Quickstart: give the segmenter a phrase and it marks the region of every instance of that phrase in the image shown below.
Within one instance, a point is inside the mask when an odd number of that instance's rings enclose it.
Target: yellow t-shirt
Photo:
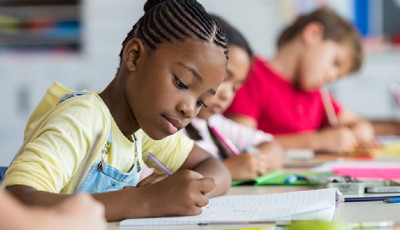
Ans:
[[[95,93],[73,97],[55,106],[51,107],[55,102],[56,95],[63,94],[57,91],[71,93],[57,83],[48,89],[49,90],[29,119],[25,131],[24,142],[16,157],[7,171],[3,186],[20,185],[27,185],[41,191],[61,193],[71,193],[81,170],[88,171],[93,162],[100,159],[102,150],[110,133],[110,126],[112,131],[112,141],[110,150],[105,161],[112,166],[124,172],[129,172],[136,160],[135,155],[142,158],[148,165],[155,167],[151,161],[147,159],[146,154],[150,151],[169,168],[174,172],[179,169],[193,148],[194,142],[180,132],[158,141],[151,139],[140,129],[135,134],[137,139],[136,150],[134,141],[125,137],[119,129],[102,99]],[[101,136],[98,146],[94,146],[96,155],[86,169],[80,169],[83,165],[83,160],[90,150],[95,138],[100,132]],[[48,92],[55,93],[49,96]]]

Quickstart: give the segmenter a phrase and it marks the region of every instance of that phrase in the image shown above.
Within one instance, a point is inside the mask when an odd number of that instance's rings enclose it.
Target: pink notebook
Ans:
[[[396,180],[400,179],[400,167],[364,167],[366,168],[360,167],[339,167],[337,168],[333,168],[332,171],[333,172],[339,175],[345,176],[349,176],[355,178],[364,178],[377,179],[392,180]]]

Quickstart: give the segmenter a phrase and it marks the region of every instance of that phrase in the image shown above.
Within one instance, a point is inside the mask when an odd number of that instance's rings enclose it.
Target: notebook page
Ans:
[[[244,223],[271,222],[281,220],[304,219],[313,219],[332,220],[335,208],[336,196],[336,188],[326,189],[303,191],[284,193],[260,195],[245,195],[223,196],[210,199],[209,207],[203,207],[202,214],[195,216],[173,217],[149,218],[126,219],[120,222],[120,226],[145,226],[168,225],[186,225],[228,223],[226,224]]]

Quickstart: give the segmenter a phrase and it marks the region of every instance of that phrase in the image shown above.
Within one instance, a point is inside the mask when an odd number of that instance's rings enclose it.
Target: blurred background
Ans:
[[[57,81],[72,89],[102,90],[114,77],[119,61],[118,57],[123,39],[134,24],[142,15],[145,0],[56,0],[0,0],[0,139],[0,165],[8,165],[17,151],[23,140],[23,133],[27,119],[50,85]],[[353,23],[359,30],[363,37],[366,53],[364,65],[358,73],[330,85],[332,91],[343,105],[370,119],[400,119],[400,106],[396,102],[391,92],[400,90],[400,0],[198,0],[210,12],[219,14],[241,30],[250,42],[255,52],[266,58],[271,57],[275,51],[275,41],[281,30],[299,14],[309,12],[320,6],[329,5]]]

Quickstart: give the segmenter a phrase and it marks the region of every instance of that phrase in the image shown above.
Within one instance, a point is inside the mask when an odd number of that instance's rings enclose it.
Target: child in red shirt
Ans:
[[[276,139],[286,148],[303,148],[339,152],[347,152],[359,146],[368,147],[375,145],[373,127],[369,122],[339,105],[330,95],[332,111],[336,116],[339,124],[329,127],[328,116],[325,111],[320,89],[325,85],[359,69],[362,62],[362,47],[359,35],[355,28],[347,21],[328,8],[321,8],[311,13],[300,17],[282,33],[278,41],[278,52],[271,60],[267,62],[258,57],[254,61],[250,75],[243,86],[237,93],[235,99],[225,114],[237,122],[256,128],[275,135]]]

